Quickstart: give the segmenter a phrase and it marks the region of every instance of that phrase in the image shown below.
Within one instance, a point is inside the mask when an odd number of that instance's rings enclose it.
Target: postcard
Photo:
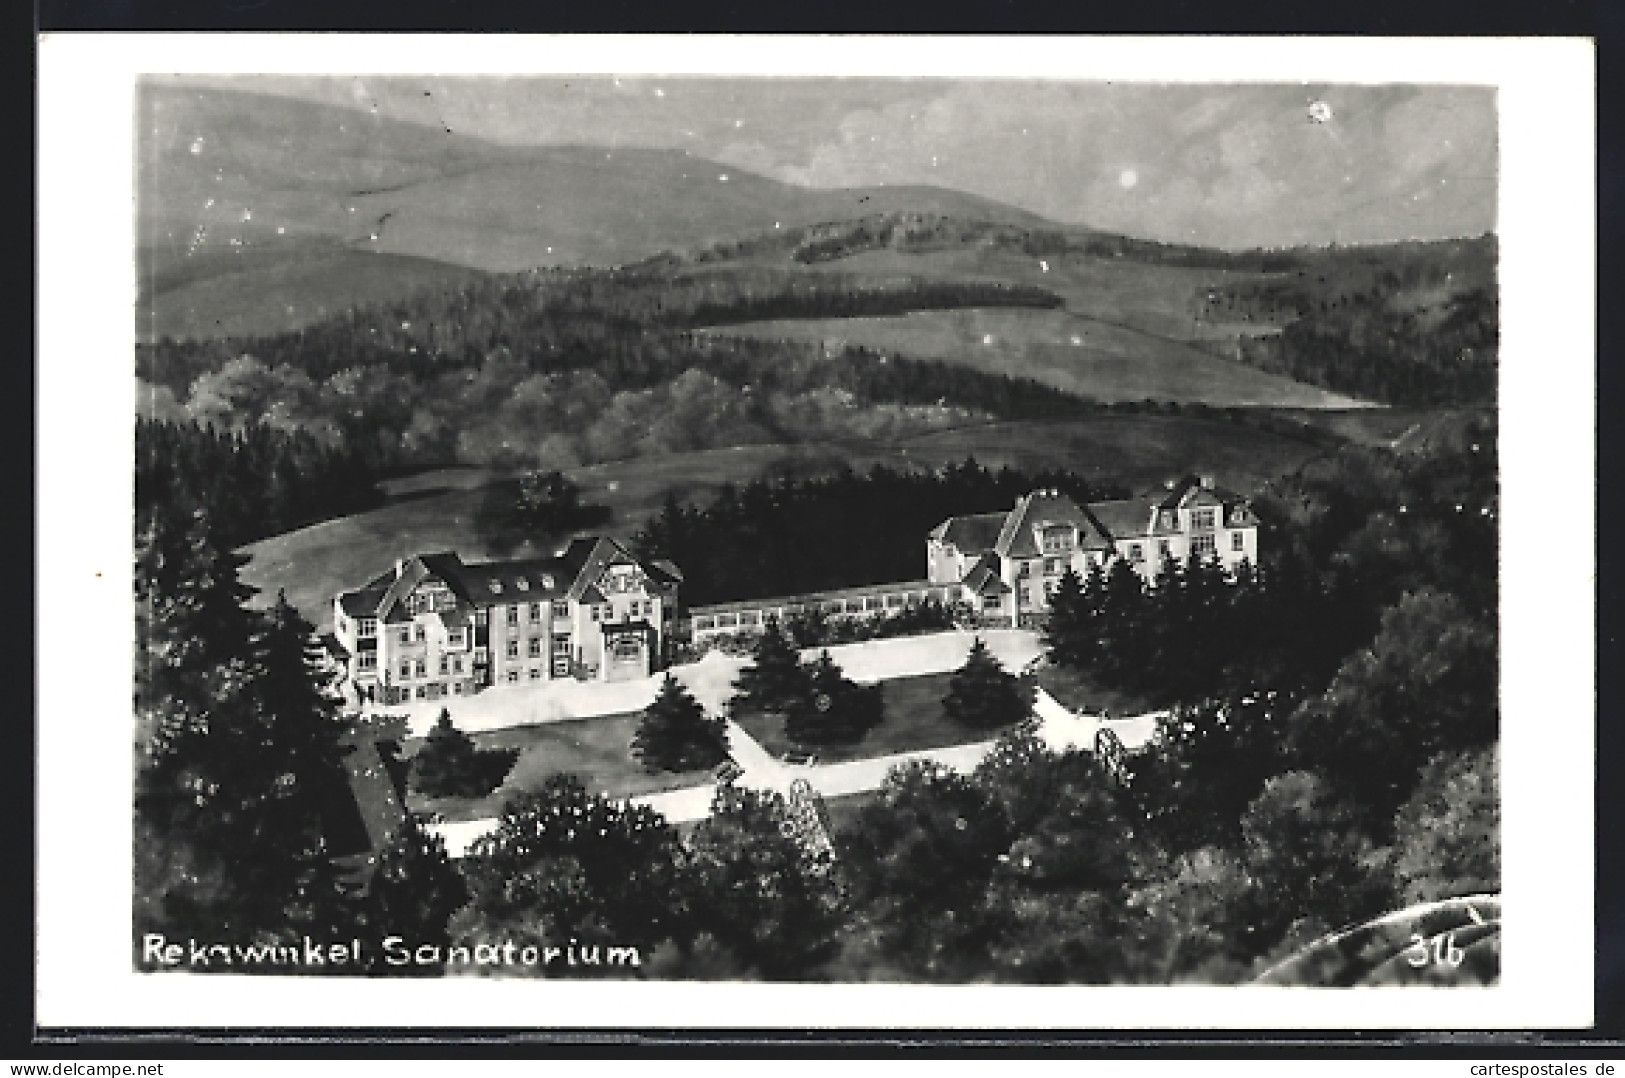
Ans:
[[[41,667],[41,1019],[52,1024],[1028,1028],[1506,1028],[1589,1023],[1592,728],[1591,47],[1581,41],[241,37],[46,38],[42,44],[42,550]]]

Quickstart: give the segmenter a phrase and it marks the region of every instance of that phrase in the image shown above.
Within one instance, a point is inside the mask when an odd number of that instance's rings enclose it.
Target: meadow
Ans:
[[[744,323],[706,329],[706,334],[762,340],[821,343],[831,350],[850,345],[961,364],[984,372],[1029,378],[1084,397],[1106,402],[1153,400],[1228,406],[1353,408],[1366,402],[1256,370],[1186,343],[1127,326],[1086,317],[1071,311],[969,308],[949,311],[920,311],[898,316],[865,318],[793,319]]]

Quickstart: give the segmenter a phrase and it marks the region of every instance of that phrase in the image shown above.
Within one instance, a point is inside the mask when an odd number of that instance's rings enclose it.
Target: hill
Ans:
[[[1226,406],[1257,406],[1345,408],[1362,406],[1362,402],[1219,358],[1179,341],[1061,311],[971,308],[948,311],[920,311],[894,317],[784,320],[738,324],[705,331],[711,334],[759,339],[822,343],[830,348],[854,346],[952,362],[988,371],[1028,378],[1098,401],[1160,400]]]
[[[199,253],[191,258],[177,257],[171,252],[147,250],[138,257],[149,273],[138,294],[138,341],[151,342],[163,338],[192,339],[272,335],[343,313],[355,306],[396,300],[424,292],[455,293],[485,275],[480,271],[427,259],[360,250],[331,241],[315,240]]]
[[[676,151],[587,147],[519,148],[495,145],[459,133],[283,97],[147,81],[137,96],[143,137],[137,168],[137,225],[140,271],[154,314],[142,328],[221,335],[241,317],[229,312],[217,333],[202,306],[219,301],[231,310],[291,285],[300,295],[326,295],[325,311],[382,298],[383,272],[355,272],[360,263],[336,257],[334,249],[399,256],[485,271],[514,271],[542,266],[616,265],[668,250],[694,249],[736,235],[909,209],[1040,226],[1043,219],[997,202],[940,188],[912,186],[820,190],[786,184]],[[290,312],[260,314],[253,330],[296,328],[321,315],[306,301]],[[405,286],[442,283],[442,272],[414,263]],[[203,282],[220,278],[213,290],[198,291]]]

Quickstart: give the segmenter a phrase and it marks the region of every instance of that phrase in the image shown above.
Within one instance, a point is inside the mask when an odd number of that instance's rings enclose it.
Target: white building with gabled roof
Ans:
[[[948,518],[928,533],[926,557],[930,584],[958,587],[962,600],[971,604],[983,618],[1007,620],[1014,626],[1047,612],[1050,595],[1067,567],[1084,577],[1093,566],[1105,570],[1114,559],[1125,559],[1149,581],[1156,578],[1165,555],[1183,563],[1194,557],[1213,560],[1231,571],[1243,563],[1257,564],[1258,520],[1245,497],[1216,486],[1211,478],[1191,475],[1169,482],[1157,496],[1080,504],[1060,490],[1044,489],[1022,496],[1008,512]]]
[[[465,564],[454,551],[409,556],[359,589],[338,594],[333,600],[334,632],[328,646],[345,676],[345,689],[360,699],[388,704],[468,695],[487,685],[568,678],[619,681],[645,677],[662,667],[663,641],[676,621],[680,571],[667,560],[642,560],[621,541],[607,537],[576,538],[553,558]]]

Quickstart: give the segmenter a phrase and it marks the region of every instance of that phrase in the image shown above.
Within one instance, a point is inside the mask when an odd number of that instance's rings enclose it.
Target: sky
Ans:
[[[256,77],[217,78],[214,83],[353,107],[513,145],[588,144],[674,148],[786,182],[822,187],[926,182],[989,197],[1065,222],[1167,241],[1239,247],[1372,242],[1478,235],[1496,228],[1497,114],[1493,88],[1409,85],[1179,84],[947,79],[670,77]]]

